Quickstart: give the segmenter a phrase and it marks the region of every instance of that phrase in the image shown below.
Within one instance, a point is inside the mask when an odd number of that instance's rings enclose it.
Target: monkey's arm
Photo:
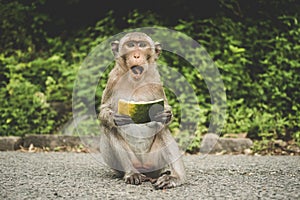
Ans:
[[[106,101],[102,103],[100,107],[100,112],[98,117],[103,125],[111,128],[128,124],[133,123],[132,119],[129,116],[117,114],[118,113],[114,112],[112,108],[111,97],[109,98],[105,98],[101,99],[104,101],[104,100]],[[108,95],[105,89],[104,91],[104,95]]]
[[[119,67],[115,67],[111,72],[109,76],[110,77],[108,81],[105,89],[103,92],[101,104],[100,108],[100,112],[98,117],[101,121],[102,124],[111,128],[131,123],[133,123],[132,119],[129,117],[125,115],[120,115],[115,112],[112,108],[112,105],[114,100],[112,98],[114,89],[116,84],[119,80],[120,74],[121,73]]]
[[[172,109],[170,105],[169,104],[162,86],[158,89],[158,93],[162,98],[163,96],[164,102],[164,111],[162,112],[156,113],[158,114],[154,117],[154,121],[160,122],[166,125],[167,127],[170,123],[173,115],[172,114]]]
[[[110,104],[106,103],[105,103],[100,106],[100,112],[98,117],[103,125],[107,127],[115,127],[115,124],[113,118],[114,113],[112,109],[111,108]]]
[[[110,72],[106,87],[103,92],[101,101],[100,112],[98,116],[98,118],[104,126],[112,128],[115,127],[114,121],[113,120],[113,116],[114,112],[112,109],[112,98],[114,86],[115,86],[118,80],[111,77],[115,77],[117,73],[117,71],[115,68]]]

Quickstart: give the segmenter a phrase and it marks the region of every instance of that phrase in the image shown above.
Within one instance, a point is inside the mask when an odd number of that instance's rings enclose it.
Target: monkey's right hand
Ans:
[[[116,126],[121,126],[134,123],[133,121],[129,116],[125,115],[118,114],[114,114],[113,119]]]
[[[172,118],[172,112],[168,110],[167,110],[160,112],[155,115],[153,119],[153,121],[162,122],[160,123],[166,124],[170,122]]]

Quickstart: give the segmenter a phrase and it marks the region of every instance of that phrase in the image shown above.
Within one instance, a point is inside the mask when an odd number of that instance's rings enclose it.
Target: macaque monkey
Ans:
[[[103,93],[99,117],[103,131],[100,149],[102,155],[105,163],[123,177],[126,183],[131,184],[138,185],[145,181],[151,181],[156,189],[160,189],[171,188],[182,184],[185,179],[185,172],[179,149],[168,128],[170,122],[172,117],[171,108],[168,104],[157,67],[156,61],[162,49],[160,43],[154,43],[152,39],[144,33],[138,32],[133,32],[127,34],[118,41],[112,42],[111,46],[115,59],[115,65],[111,72],[105,89]],[[151,118],[151,122],[146,123],[141,126],[136,125],[129,116],[118,114],[118,103],[119,99],[135,101],[151,101],[159,99],[164,99],[164,111],[158,113]]]

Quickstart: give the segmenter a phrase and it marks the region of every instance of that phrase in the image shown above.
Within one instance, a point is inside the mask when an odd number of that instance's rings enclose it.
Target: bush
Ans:
[[[267,20],[258,22],[247,19],[247,21],[237,22],[229,18],[224,17],[206,20],[201,20],[193,22],[182,21],[175,28],[190,34],[194,38],[205,46],[219,68],[226,88],[227,100],[227,122],[222,133],[232,133],[247,132],[248,136],[254,139],[280,139],[289,140],[293,138],[300,143],[299,133],[300,129],[298,116],[299,116],[299,82],[299,46],[297,41],[300,33],[300,28],[297,18],[297,14],[293,16],[279,16],[275,26],[273,21]],[[206,91],[201,88],[198,94],[199,98],[203,92],[208,99]],[[192,81],[195,85],[198,83]]]
[[[143,13],[137,10],[132,11],[128,16],[122,19],[123,26],[116,22],[118,17],[114,12],[110,12],[92,26],[74,29],[74,32],[63,30],[64,34],[50,36],[46,30],[46,22],[53,20],[41,6],[50,1],[41,0],[36,3],[28,0],[27,4],[14,1],[4,1],[0,3],[0,16],[2,20],[0,24],[0,51],[0,103],[0,135],[22,135],[28,133],[55,133],[71,116],[71,97],[77,70],[84,59],[92,49],[112,35],[122,31],[124,27],[129,28],[143,27],[156,25],[165,26],[183,32],[203,45],[218,67],[226,88],[227,102],[227,122],[222,133],[234,133],[247,132],[250,138],[272,140],[270,139],[296,140],[300,145],[300,128],[299,124],[300,108],[300,96],[299,85],[300,81],[299,44],[300,26],[298,20],[297,6],[294,0],[284,1],[276,1],[269,5],[277,11],[267,12],[261,9],[253,16],[254,10],[266,6],[265,1],[258,1],[254,3],[240,3],[240,10],[237,1],[219,1],[222,11],[213,17],[207,18],[192,17],[178,20],[174,23],[169,22],[169,18],[165,18],[151,11]],[[193,119],[200,112],[198,127],[191,148],[195,148],[199,144],[202,134],[210,130],[208,126],[214,112],[211,105],[211,97],[204,79],[206,71],[199,75],[192,65],[180,57],[164,51],[159,61],[161,65],[170,66],[184,77],[195,91],[200,107],[200,111],[189,112],[188,119],[180,119],[181,108],[186,106],[179,103],[172,91],[166,90],[175,118],[170,127],[176,135],[181,121]],[[99,87],[94,97],[82,92],[83,102],[78,109],[91,109],[91,103],[96,99],[95,108],[99,106],[103,88],[105,87],[108,71],[106,71],[99,83]],[[165,76],[172,76],[164,68],[159,68]],[[182,143],[186,143],[189,138],[185,138],[186,131],[182,135]],[[83,84],[89,86],[87,76]],[[176,84],[181,85],[183,80],[179,79]],[[70,5],[78,1],[68,1]],[[186,95],[181,99],[189,99]],[[283,10],[275,9],[282,6]],[[194,49],[184,49],[190,52]],[[178,49],[185,47],[178,45]],[[217,119],[212,122],[217,123]]]
[[[22,53],[18,54],[19,59],[17,60],[15,56],[5,57],[2,53],[1,58],[1,67],[3,74],[0,91],[1,103],[0,112],[1,114],[0,135],[23,135],[27,133],[34,133],[39,134],[48,133],[52,133],[56,131],[60,124],[66,121],[66,111],[71,112],[71,97],[75,72],[75,68],[69,65],[60,57],[56,55],[46,59],[39,58],[29,62],[22,62],[26,54]],[[63,109],[54,107],[59,101],[64,103]]]
[[[10,80],[6,87],[0,88],[0,105],[1,103],[0,111],[1,115],[0,134],[1,136],[6,135],[14,135],[21,136],[25,134],[34,133],[40,134],[47,133],[51,133],[55,128],[56,123],[55,122],[56,112],[52,109],[47,101],[46,97],[44,93],[40,92],[38,86],[34,85],[19,75],[15,74],[10,77]]]

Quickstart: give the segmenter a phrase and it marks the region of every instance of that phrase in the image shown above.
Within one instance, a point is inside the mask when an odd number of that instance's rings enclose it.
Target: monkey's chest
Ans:
[[[149,152],[151,148],[156,135],[162,128],[162,124],[157,122],[148,122],[150,123],[138,124],[130,124],[118,127],[119,131],[119,132],[125,141],[126,141],[130,148],[133,152],[138,154],[145,153]]]

